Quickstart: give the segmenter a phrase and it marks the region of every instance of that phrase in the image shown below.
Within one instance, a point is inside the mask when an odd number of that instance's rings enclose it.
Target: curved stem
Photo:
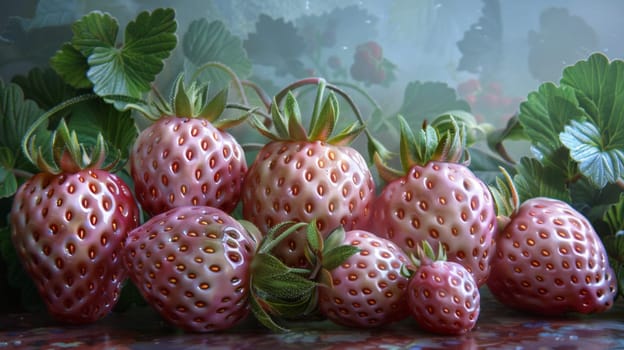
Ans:
[[[361,87],[355,84],[347,82],[342,82],[338,81],[340,82],[333,82],[332,84],[336,86],[342,86],[347,87],[357,92],[363,96],[374,108],[378,110],[382,110],[381,107],[373,97]]]
[[[270,98],[260,86],[253,82],[248,80],[241,80],[242,85],[245,86],[252,88],[252,89],[260,99],[265,107],[266,107],[267,111],[270,111],[271,102]]]
[[[243,104],[248,105],[248,100],[244,91],[243,85],[241,81],[235,72],[231,68],[224,64],[220,62],[215,61],[211,61],[204,64],[197,69],[192,77],[192,82],[198,79],[201,72],[209,68],[216,68],[220,69],[228,74],[232,80],[236,87],[243,103]]]
[[[21,145],[22,151],[28,160],[30,162],[34,165],[37,166],[38,163],[33,158],[29,146],[31,142],[31,138],[34,134],[37,128],[38,128],[52,116],[61,111],[73,105],[86,101],[94,99],[101,98],[98,95],[91,93],[89,94],[81,95],[70,99],[54,107],[46,112],[37,119],[28,129],[25,134]]]

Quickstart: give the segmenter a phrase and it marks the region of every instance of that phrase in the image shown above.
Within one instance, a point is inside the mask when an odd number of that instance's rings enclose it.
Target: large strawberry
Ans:
[[[441,245],[436,256],[428,242],[424,240],[422,247],[417,249],[417,254],[411,256],[413,264],[405,265],[404,274],[410,278],[407,293],[408,297],[407,304],[412,315],[422,329],[435,333],[459,335],[470,331],[475,327],[480,313],[480,293],[473,277],[461,264],[446,260],[446,255]]]
[[[103,141],[101,137],[93,153],[95,157],[85,157],[80,150],[76,134],[70,132],[63,120],[54,136],[55,159],[58,167],[47,163],[40,154],[33,154],[32,158],[42,167],[42,171],[29,179],[20,187],[15,195],[10,216],[12,241],[25,268],[37,287],[51,315],[62,321],[74,323],[85,323],[97,321],[108,314],[118,301],[121,286],[127,277],[120,255],[122,244],[129,231],[139,224],[139,211],[129,187],[117,176],[100,167],[103,160]]]
[[[224,110],[227,97],[227,90],[222,91],[209,102],[205,101],[206,87],[199,87],[194,83],[186,89],[182,76],[176,83],[172,106],[162,106],[157,121],[142,131],[139,135],[131,152],[130,163],[131,174],[134,181],[136,198],[147,212],[154,215],[175,207],[189,205],[205,205],[219,208],[230,213],[239,201],[240,189],[247,166],[244,151],[232,135],[224,129],[243,120],[218,120]]]
[[[217,208],[201,206],[183,206],[174,208],[153,217],[139,227],[130,232],[126,241],[123,257],[132,280],[148,303],[152,305],[166,320],[179,327],[196,332],[206,332],[226,329],[235,325],[249,314],[250,263],[255,251],[256,243],[254,237],[238,222],[228,214]]]
[[[442,136],[431,125],[427,125],[415,135],[403,118],[399,117],[401,128],[401,161],[404,171],[393,170],[377,159],[376,163],[382,178],[388,182],[378,197],[373,207],[369,230],[396,243],[408,253],[415,253],[419,243],[426,239],[434,248],[441,244],[447,253],[448,259],[459,263],[472,273],[479,286],[485,283],[490,272],[489,261],[491,257],[493,236],[497,229],[497,225],[494,201],[488,188],[465,164],[456,163],[462,157],[463,145],[461,128],[456,123]]]
[[[319,287],[319,309],[322,314],[335,323],[347,326],[364,328],[379,327],[401,320],[409,315],[409,309],[406,308],[408,279],[400,273],[401,267],[408,262],[408,258],[397,245],[368,231],[358,230],[346,231],[338,230],[331,235],[341,235],[340,239],[332,238],[342,244],[351,245],[359,250],[328,272],[331,283],[323,284]]]
[[[494,296],[505,305],[525,311],[539,314],[554,315],[570,312],[591,313],[604,311],[611,308],[617,293],[617,282],[604,247],[598,235],[585,217],[566,203],[559,200],[542,197],[527,199],[520,206],[515,206],[506,224],[496,238],[496,253],[491,261],[492,270],[487,285]]]
[[[261,133],[272,140],[261,149],[245,176],[241,195],[243,217],[256,225],[264,235],[274,225],[286,221],[309,222],[315,219],[319,229],[324,235],[341,225],[347,230],[364,227],[368,221],[375,190],[373,178],[364,158],[347,144],[362,131],[362,126],[357,123],[352,124],[336,136],[330,136],[338,120],[338,102],[333,92],[323,101],[324,83],[319,88],[308,133],[303,126],[298,104],[293,94],[288,90],[283,110],[279,106],[280,99],[275,98],[272,105],[272,114],[275,131],[270,130],[256,119],[255,125]],[[290,266],[302,266],[306,264],[306,258],[304,254],[305,238],[303,234],[294,234],[277,247],[276,255]]]

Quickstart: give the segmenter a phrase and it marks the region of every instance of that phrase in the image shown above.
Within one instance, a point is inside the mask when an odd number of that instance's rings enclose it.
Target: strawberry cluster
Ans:
[[[402,171],[388,167],[379,147],[373,150],[375,166],[385,183],[379,191],[364,156],[349,144],[366,128],[360,119],[335,134],[339,113],[337,94],[345,93],[321,80],[298,82],[278,93],[269,107],[270,116],[252,111],[239,120],[219,120],[228,103],[225,91],[208,102],[205,86],[185,86],[182,78],[175,84],[174,106],[159,106],[160,117],[138,136],[130,161],[133,188],[101,166],[104,148],[87,158],[62,122],[55,141],[57,167],[46,166],[17,190],[11,213],[12,239],[17,251],[52,314],[62,321],[77,323],[94,322],[107,315],[118,300],[122,283],[129,277],[146,301],[173,325],[192,332],[207,332],[232,328],[251,312],[270,329],[285,330],[280,321],[319,316],[346,327],[380,327],[412,317],[423,331],[446,334],[464,334],[476,326],[480,307],[479,287],[487,286],[502,303],[530,313],[603,312],[613,305],[617,286],[600,238],[581,214],[560,201],[538,198],[519,205],[504,219],[490,188],[466,166],[462,128],[451,117],[449,129],[442,133],[430,124],[415,132],[400,116]],[[237,141],[224,129],[246,119],[268,139],[249,166]],[[383,80],[381,48],[370,42],[357,49],[354,75],[372,82]],[[303,126],[299,104],[292,90],[313,82],[319,86],[308,129]],[[150,217],[141,223],[138,204]],[[47,164],[34,153],[35,164]],[[232,213],[240,205],[241,219]]]

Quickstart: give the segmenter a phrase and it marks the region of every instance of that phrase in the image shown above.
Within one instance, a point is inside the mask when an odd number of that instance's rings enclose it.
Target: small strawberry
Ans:
[[[321,106],[325,84],[320,85],[308,133],[303,126],[299,107],[294,95],[288,90],[283,111],[279,109],[279,99],[275,97],[272,107],[272,114],[275,131],[269,130],[259,121],[254,119],[254,126],[265,136],[272,140],[260,150],[245,177],[241,194],[243,218],[252,222],[265,234],[276,224],[288,221],[307,222],[314,220],[324,235],[341,225],[347,230],[364,227],[369,220],[370,208],[375,195],[375,187],[371,173],[362,155],[348,144],[364,129],[355,122],[337,135],[331,136],[338,119],[338,103],[333,91]],[[301,233],[292,235],[277,246],[276,256],[291,266],[306,266],[305,235]]]
[[[617,293],[617,284],[614,272],[609,263],[606,251],[597,233],[585,217],[566,203],[555,199],[539,197],[526,200],[520,205],[512,183],[508,176],[512,189],[512,213],[504,219],[506,223],[495,239],[496,251],[491,262],[492,270],[487,285],[494,296],[502,303],[508,306],[525,311],[545,315],[556,315],[568,312],[591,313],[606,311],[612,307]]]
[[[41,153],[31,150],[30,159],[41,167],[41,172],[28,179],[18,190],[14,198],[10,215],[12,241],[24,267],[34,282],[51,315],[64,322],[77,323],[89,323],[99,320],[111,311],[119,299],[121,286],[126,279],[126,274],[120,254],[127,233],[139,224],[139,211],[128,185],[106,167],[101,167],[104,160],[103,140],[100,136],[92,157],[84,155],[75,133],[70,133],[65,122],[61,122],[53,137],[55,165],[47,163]]]
[[[379,195],[373,207],[369,230],[391,240],[408,253],[415,253],[419,242],[426,240],[434,247],[442,246],[446,252],[450,261],[458,262],[471,272],[479,286],[484,284],[489,275],[493,236],[497,229],[497,225],[494,201],[488,188],[467,166],[456,162],[461,158],[463,149],[463,133],[451,117],[451,127],[444,135],[439,135],[437,129],[427,124],[418,134],[414,134],[405,120],[400,116],[401,132],[401,161],[404,171],[390,169],[376,157],[376,164],[382,178],[388,182]]]
[[[243,149],[233,136],[225,131],[225,128],[239,123],[242,119],[232,120],[218,120],[224,110],[227,97],[227,89],[217,94],[213,100],[205,102],[207,87],[193,84],[188,88],[184,87],[182,75],[176,82],[172,106],[160,106],[158,120],[139,134],[130,156],[130,168],[135,187],[135,195],[144,210],[153,216],[175,207],[188,205],[216,207],[230,213],[239,201],[240,189],[247,166]]]
[[[374,84],[387,85],[390,81],[394,79],[394,73],[395,65],[383,57],[383,52],[381,47],[376,41],[370,41],[357,46],[354,55],[354,61],[350,68],[350,72],[353,79],[369,84]]]
[[[152,305],[166,320],[183,329],[195,332],[206,332],[227,329],[234,326],[249,314],[250,265],[256,246],[255,238],[238,222],[228,214],[217,208],[201,206],[183,206],[174,208],[153,217],[139,227],[130,232],[126,241],[123,257],[131,279],[148,303]]]
[[[351,327],[367,328],[384,326],[403,319],[408,316],[408,310],[405,306],[408,281],[400,272],[400,267],[408,262],[407,257],[399,247],[390,241],[363,230],[353,230],[345,232],[340,229],[332,233],[338,237],[327,238],[344,245],[351,245],[359,250],[335,267],[328,267],[330,283],[319,286],[319,311],[330,320],[338,324]]]
[[[437,257],[428,242],[424,241],[423,246],[418,248],[416,255],[412,255],[412,265],[406,266],[403,272],[410,278],[407,290],[409,310],[420,327],[427,331],[435,333],[458,335],[471,331],[476,325],[480,311],[480,294],[479,289],[472,275],[461,264],[447,260],[444,251],[440,246]]]

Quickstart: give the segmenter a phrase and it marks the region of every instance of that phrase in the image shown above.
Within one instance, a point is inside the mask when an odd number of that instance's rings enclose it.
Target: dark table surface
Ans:
[[[10,314],[0,315],[0,349],[207,349],[302,349],[306,348],[323,349],[492,349],[624,349],[624,300],[618,300],[615,306],[605,313],[590,315],[573,314],[554,318],[547,318],[519,313],[503,306],[484,293],[482,297],[481,315],[474,331],[462,336],[442,336],[429,334],[419,330],[415,322],[409,319],[386,328],[366,330],[338,327],[327,321],[299,322],[291,324],[293,331],[289,333],[272,333],[256,323],[252,317],[234,328],[224,332],[196,334],[183,332],[168,325],[149,307],[135,308],[123,313],[114,313],[93,324],[82,326],[69,326],[58,323],[45,314]]]

